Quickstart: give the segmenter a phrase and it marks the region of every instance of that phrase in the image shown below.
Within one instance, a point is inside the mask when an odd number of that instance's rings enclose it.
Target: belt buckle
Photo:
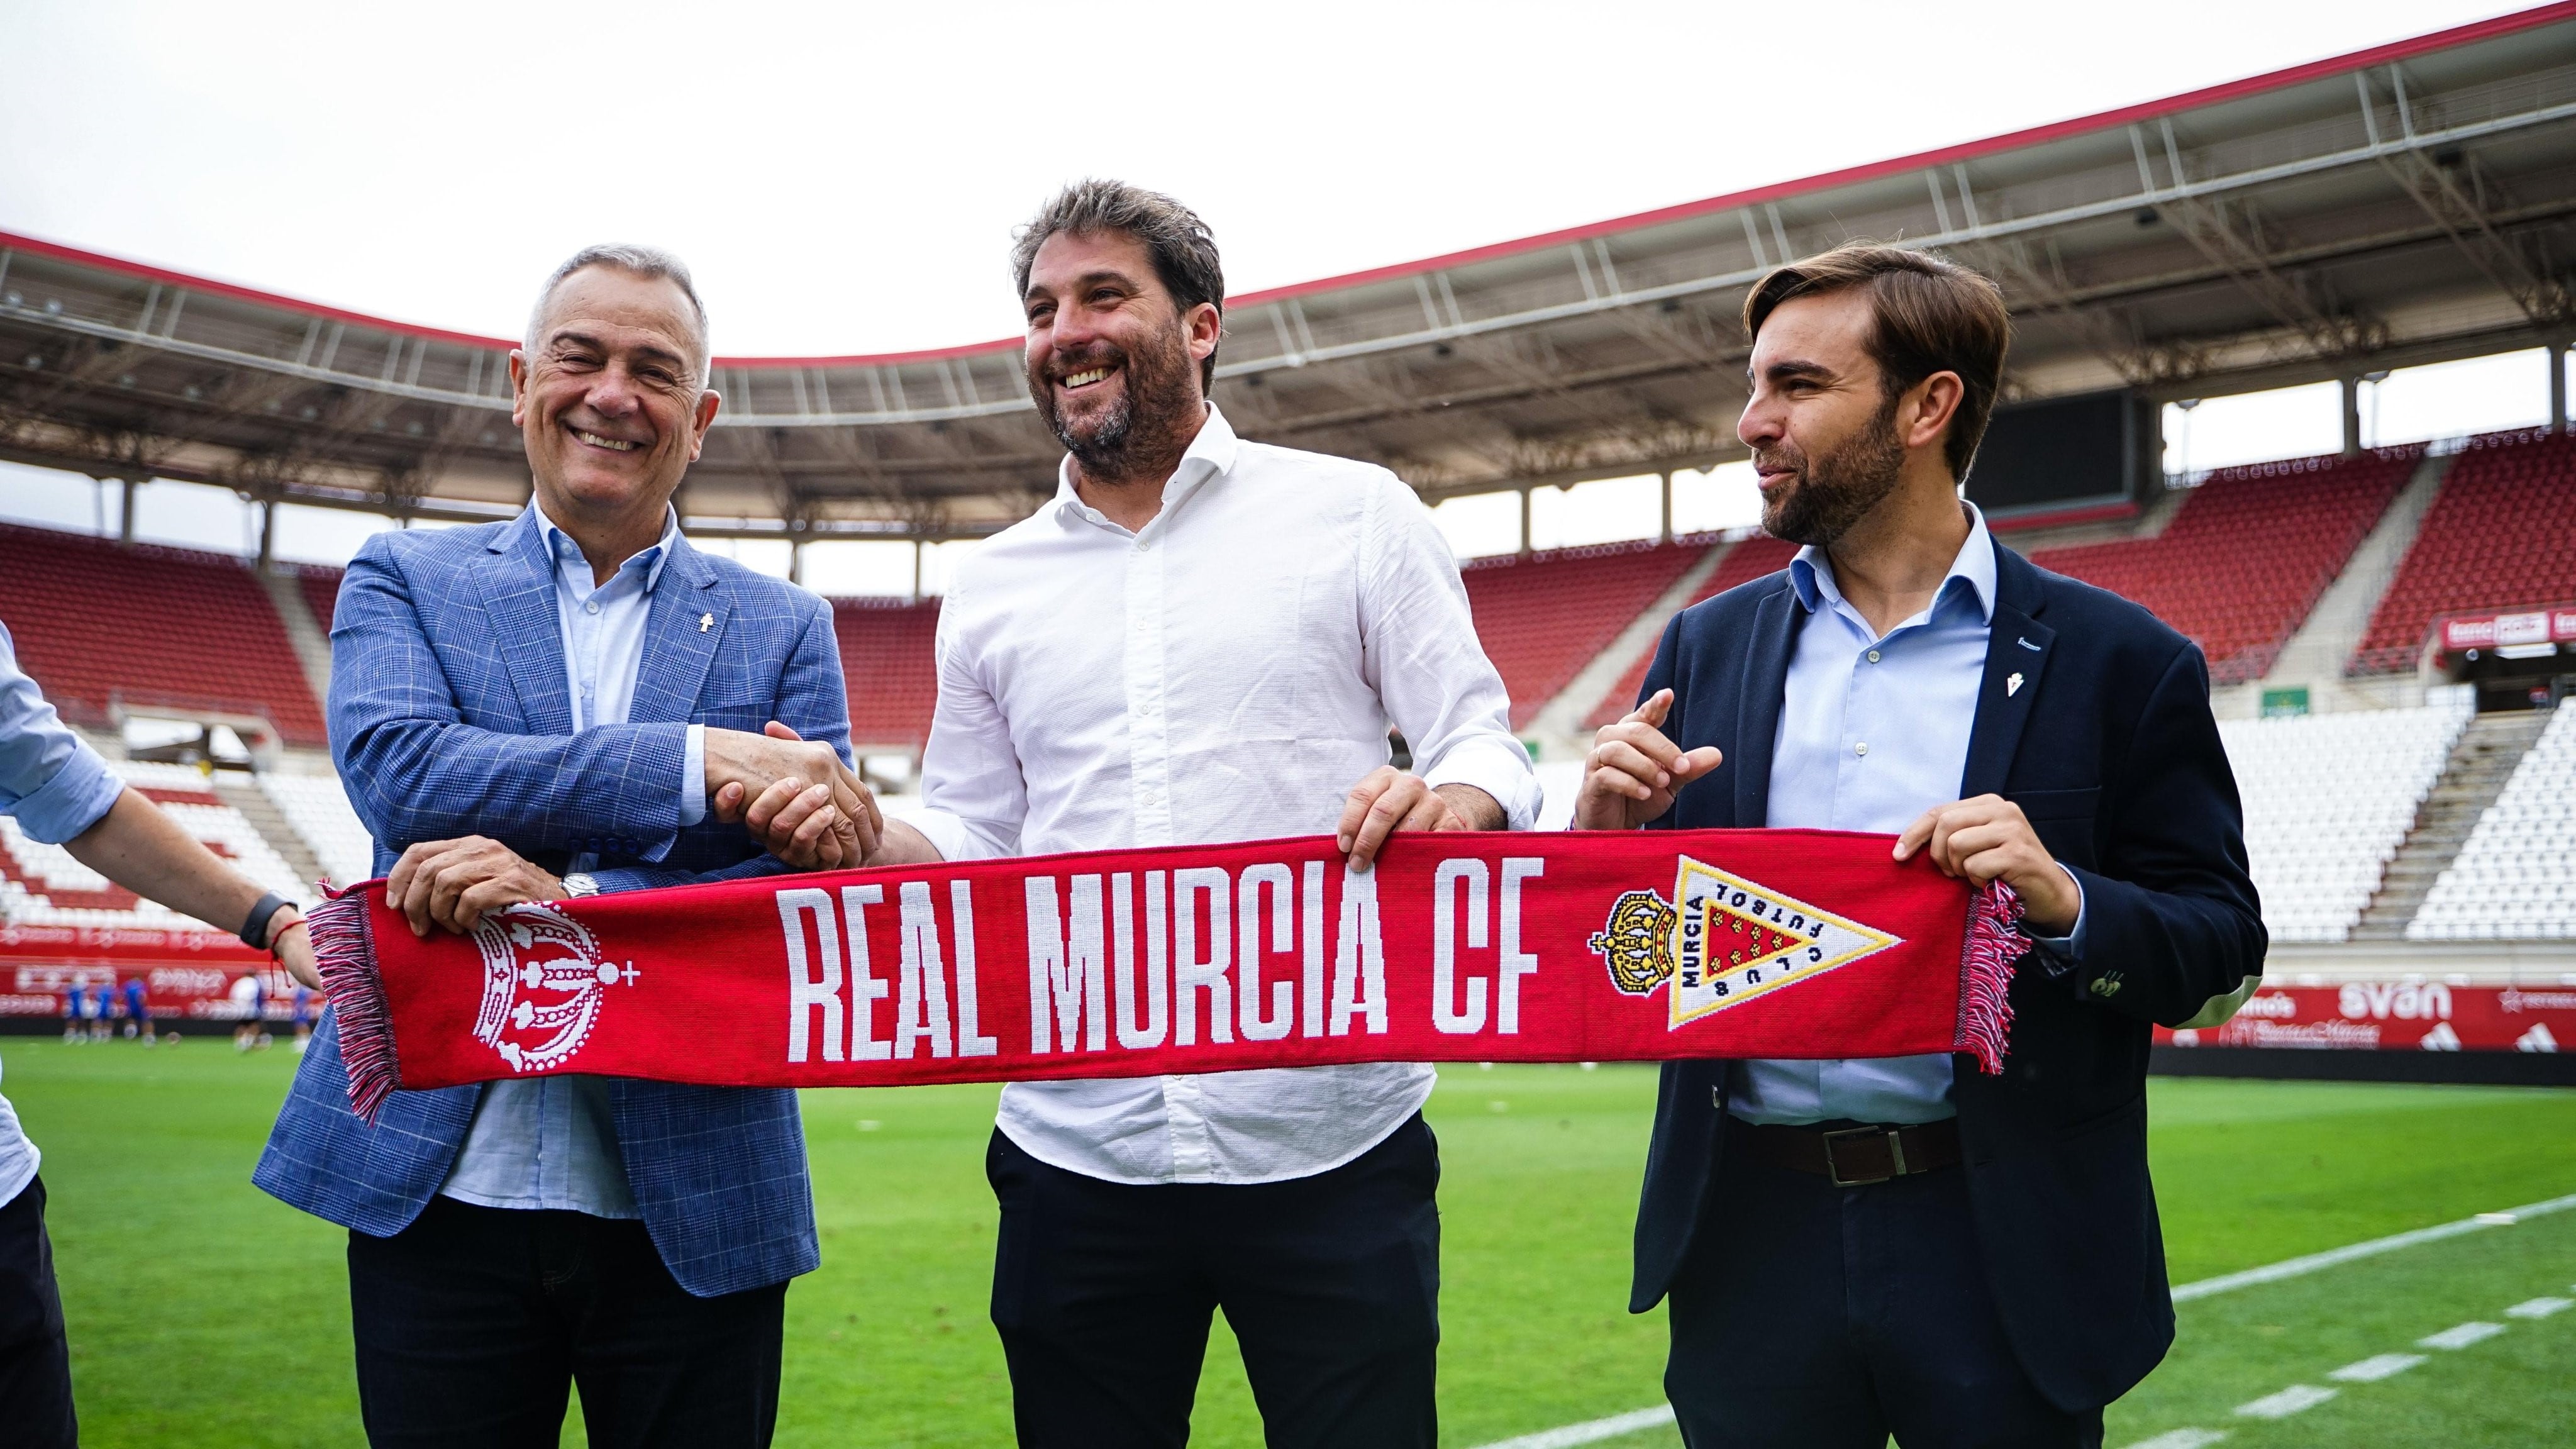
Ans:
[[[1875,1185],[1907,1173],[1899,1134],[1901,1129],[1871,1126],[1828,1131],[1822,1134],[1829,1178],[1833,1185],[1844,1187]],[[1862,1178],[1846,1178],[1842,1173],[1834,1150],[1837,1140],[1880,1136],[1887,1137],[1892,1171],[1877,1176]]]

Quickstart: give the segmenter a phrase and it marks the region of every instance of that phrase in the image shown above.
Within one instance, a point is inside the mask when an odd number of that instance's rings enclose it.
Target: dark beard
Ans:
[[[1787,461],[1796,473],[1796,482],[1777,500],[1765,498],[1762,521],[1765,530],[1780,539],[1803,545],[1828,548],[1891,493],[1899,480],[1906,450],[1894,426],[1897,399],[1890,398],[1875,417],[1855,435],[1823,455],[1809,460],[1785,444],[1757,455],[1757,464]]]
[[[1155,334],[1149,349],[1133,352],[1104,342],[1075,355],[1055,354],[1044,371],[1032,368],[1027,378],[1030,394],[1043,421],[1075,459],[1086,476],[1106,483],[1168,476],[1186,450],[1200,417],[1190,398],[1188,383],[1194,363],[1179,327]],[[1059,415],[1052,384],[1056,377],[1098,366],[1124,366],[1120,402],[1081,433]]]

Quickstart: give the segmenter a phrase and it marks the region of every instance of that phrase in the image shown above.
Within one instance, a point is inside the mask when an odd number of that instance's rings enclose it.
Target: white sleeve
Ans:
[[[1476,636],[1466,593],[1449,545],[1418,498],[1390,474],[1373,493],[1362,529],[1360,599],[1364,674],[1412,751],[1416,769],[1430,785],[1469,784],[1490,796],[1503,808],[1510,830],[1534,827],[1543,797],[1527,749],[1511,732],[1508,692]]]
[[[942,608],[936,635],[938,690],[933,724],[923,755],[923,807],[905,816],[950,862],[1016,855],[1027,806],[1025,777],[1010,736],[1007,720],[960,642],[963,599],[954,590]]]

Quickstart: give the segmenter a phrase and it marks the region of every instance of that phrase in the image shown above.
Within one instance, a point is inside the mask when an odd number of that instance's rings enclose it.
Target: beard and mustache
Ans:
[[[1089,476],[1106,480],[1170,469],[1187,446],[1202,410],[1192,402],[1188,379],[1197,362],[1189,356],[1182,330],[1176,326],[1151,334],[1137,350],[1102,341],[1073,352],[1053,352],[1044,364],[1028,368],[1027,386],[1041,418]],[[1053,384],[1061,378],[1094,368],[1118,369],[1123,381],[1113,405],[1077,420],[1061,414]]]
[[[1888,496],[1898,484],[1906,451],[1894,425],[1898,399],[1890,396],[1873,419],[1840,445],[1812,458],[1785,440],[1755,454],[1755,467],[1769,472],[1786,466],[1796,477],[1791,486],[1763,498],[1762,526],[1775,537],[1797,544],[1828,548]]]

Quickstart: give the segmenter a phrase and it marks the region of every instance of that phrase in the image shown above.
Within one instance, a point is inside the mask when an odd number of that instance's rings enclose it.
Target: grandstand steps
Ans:
[[[1610,641],[1534,718],[1523,733],[1540,744],[1541,758],[1579,758],[1589,747],[1590,732],[1583,728],[1586,715],[1619,680],[1636,657],[1653,649],[1671,618],[1687,606],[1736,545],[1724,542],[1709,548]]]
[[[2463,730],[2438,781],[2417,814],[2415,825],[2386,869],[2379,889],[2350,935],[2353,941],[2390,941],[2402,939],[2406,927],[2489,805],[2501,794],[2514,769],[2539,736],[2551,717],[2548,713],[2520,711],[2477,715]]]
[[[300,898],[308,905],[320,899],[317,884],[327,873],[305,842],[262,791],[246,781],[237,783],[218,774],[211,783],[217,797],[243,815],[294,872],[302,887]]]
[[[317,623],[296,577],[253,567],[253,572],[276,609],[291,647],[316,700],[327,700],[331,673],[331,651],[326,624]]]
[[[2253,714],[2261,688],[2308,686],[2313,712],[2386,707],[2414,701],[2387,697],[2392,683],[2404,692],[2416,686],[2415,679],[2346,679],[2344,667],[2367,632],[2370,620],[2421,526],[2456,455],[2426,456],[2282,651],[2271,670],[2255,686],[2242,691],[2242,713]]]

